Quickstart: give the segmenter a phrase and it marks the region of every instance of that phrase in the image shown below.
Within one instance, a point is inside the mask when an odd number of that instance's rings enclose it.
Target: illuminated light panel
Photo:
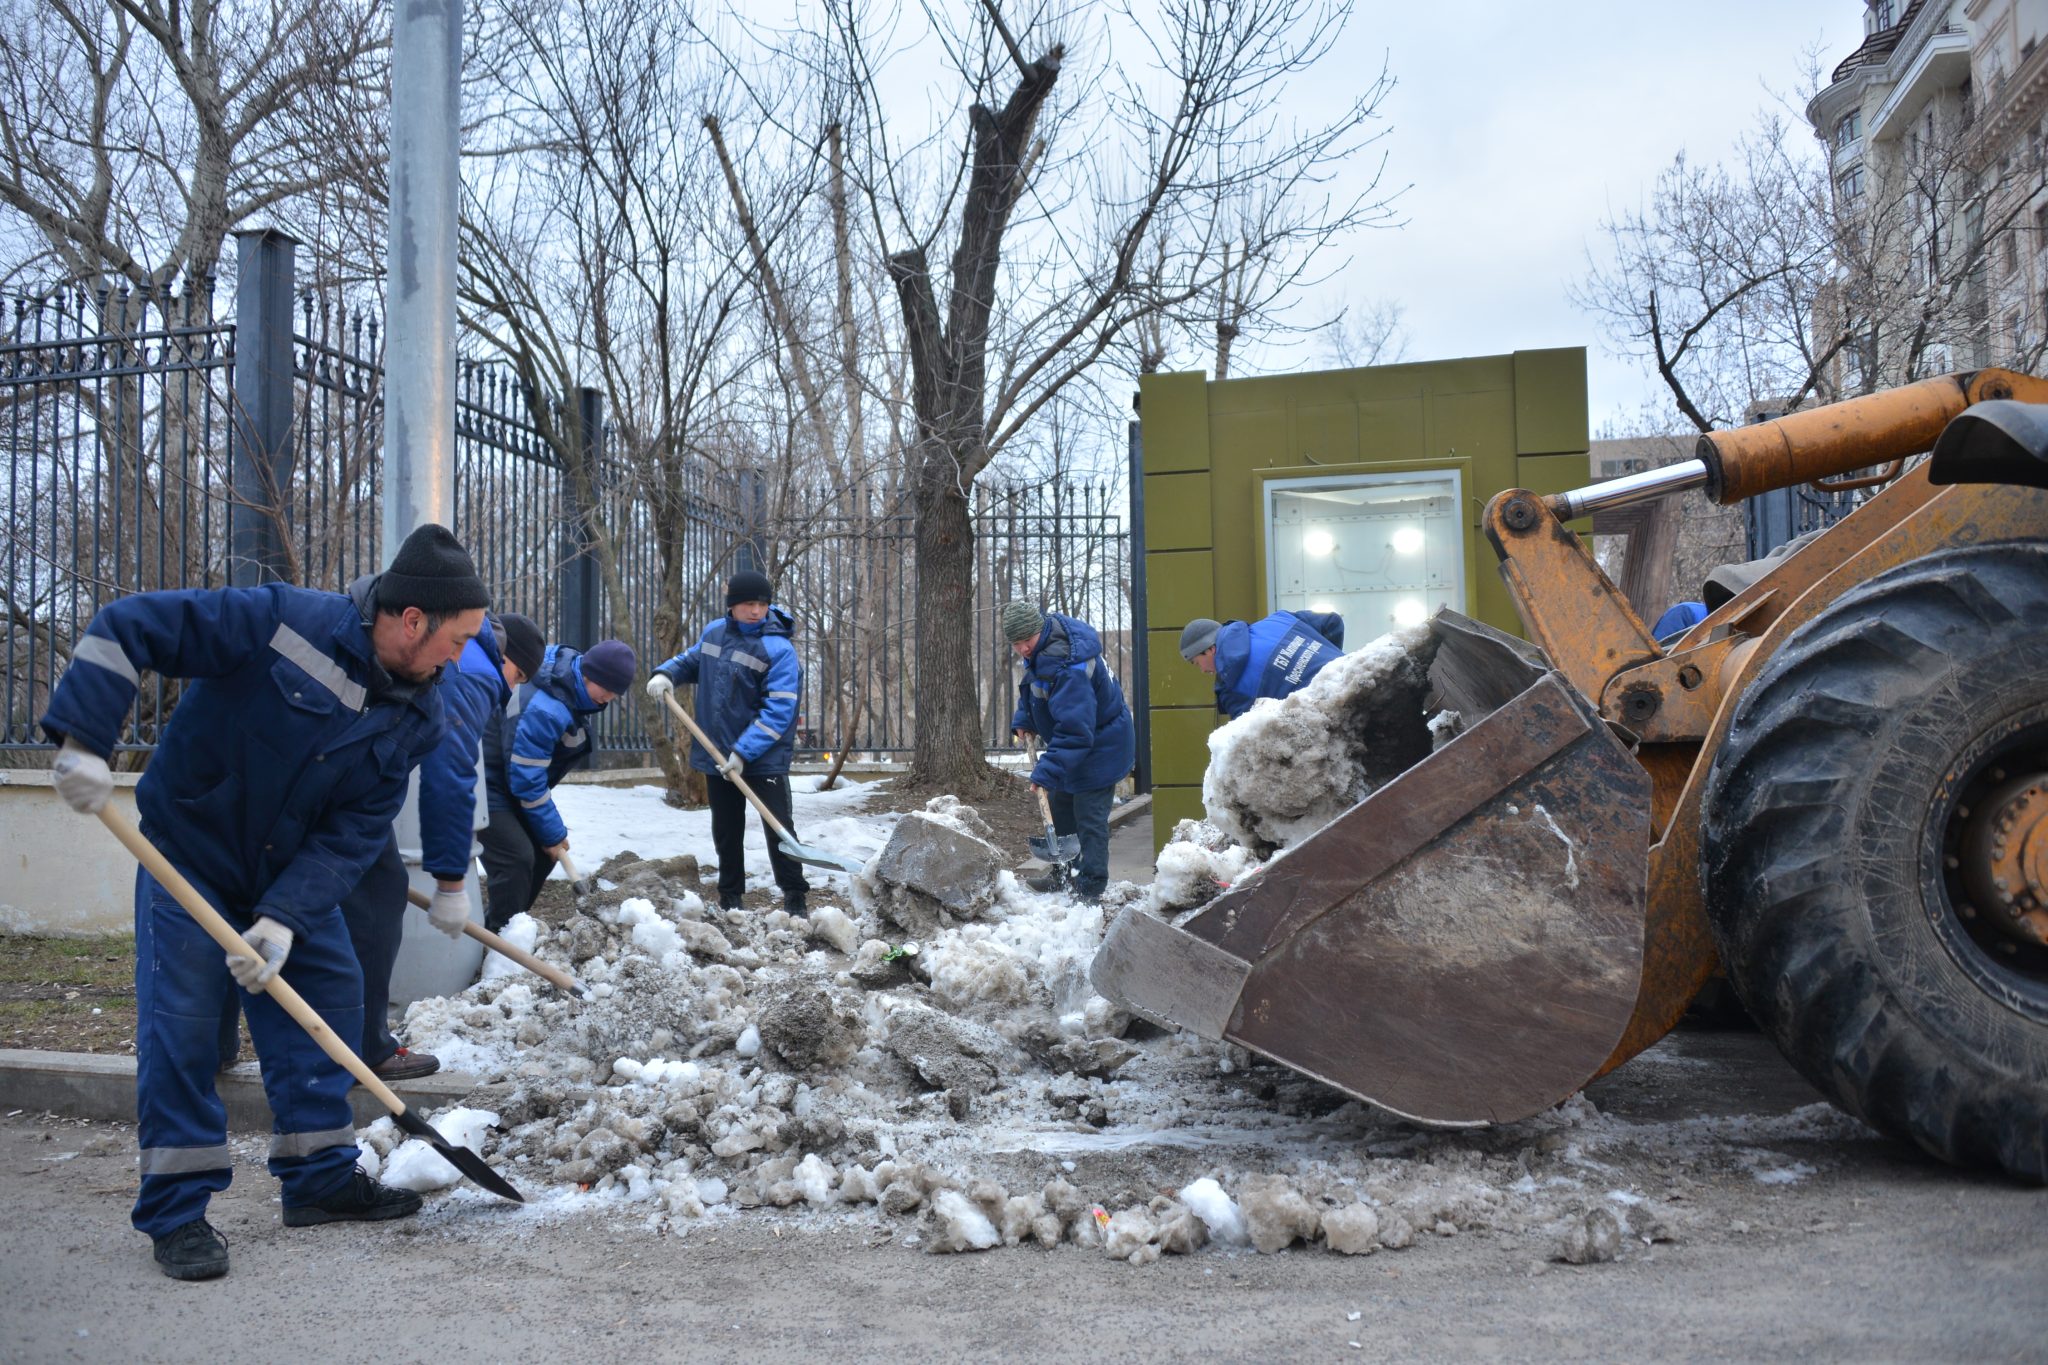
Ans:
[[[1312,529],[1303,533],[1302,540],[1302,547],[1305,554],[1315,557],[1327,557],[1332,554],[1335,548],[1335,540],[1329,531],[1320,529]]]
[[[1394,605],[1393,618],[1398,626],[1411,626],[1421,624],[1427,619],[1428,609],[1423,601],[1416,599],[1401,599]]]
[[[1424,549],[1425,537],[1421,529],[1413,527],[1401,527],[1394,531],[1391,540],[1392,547],[1396,552],[1404,554],[1418,554]]]

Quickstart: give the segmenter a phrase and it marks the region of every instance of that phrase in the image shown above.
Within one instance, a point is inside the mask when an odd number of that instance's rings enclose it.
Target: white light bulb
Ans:
[[[1401,599],[1394,605],[1393,616],[1396,624],[1402,626],[1411,626],[1420,624],[1427,619],[1427,607],[1420,599]]]
[[[1415,554],[1422,551],[1425,541],[1424,533],[1417,527],[1401,527],[1394,531],[1391,542],[1393,550],[1403,554]]]
[[[1336,610],[1335,605],[1327,602],[1318,602],[1309,604],[1307,610],[1319,613],[1330,613]]]
[[[1316,557],[1327,557],[1334,551],[1335,545],[1334,537],[1326,530],[1315,529],[1305,532],[1302,538],[1302,548],[1306,554]]]

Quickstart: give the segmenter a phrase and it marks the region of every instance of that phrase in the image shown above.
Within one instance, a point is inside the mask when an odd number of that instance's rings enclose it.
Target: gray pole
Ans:
[[[403,0],[394,7],[389,226],[387,261],[382,561],[387,565],[406,535],[424,523],[452,524],[454,507],[455,303],[462,0]]]
[[[406,536],[422,524],[454,526],[455,307],[462,0],[398,0],[394,8],[390,182],[384,382],[382,562],[387,567]],[[390,980],[390,1002],[401,1009],[415,998],[452,994],[474,979],[482,956],[480,946],[467,937],[453,943],[429,926],[423,915],[404,914],[400,952]],[[430,892],[433,883],[421,869],[417,773],[393,830],[412,886]],[[482,918],[474,878],[468,878],[472,919]]]

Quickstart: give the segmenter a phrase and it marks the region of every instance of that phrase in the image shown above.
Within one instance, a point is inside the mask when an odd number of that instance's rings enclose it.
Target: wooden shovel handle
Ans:
[[[472,921],[465,921],[462,927],[464,932],[481,943],[572,994],[579,993],[577,983],[568,974],[511,943],[499,935]],[[418,889],[408,886],[406,894],[409,902],[420,909],[429,909],[432,900]]]
[[[669,709],[697,741],[721,765],[725,762],[725,757],[676,701],[671,693],[664,693],[663,698]],[[795,843],[783,826],[737,772],[728,779],[733,782],[779,838],[788,843]]]
[[[198,892],[182,874],[111,803],[100,810],[99,819],[158,882],[165,886],[194,920],[230,954],[255,958],[260,956]],[[340,1065],[393,1114],[405,1113],[407,1106],[321,1018],[279,974],[263,987],[336,1063]]]

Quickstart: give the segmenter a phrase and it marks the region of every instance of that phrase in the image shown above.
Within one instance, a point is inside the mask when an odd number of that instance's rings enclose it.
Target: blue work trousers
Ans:
[[[275,1122],[268,1169],[280,1180],[286,1206],[317,1202],[345,1184],[357,1162],[349,1074],[326,1056],[308,1034],[267,994],[241,992],[227,972],[224,951],[147,871],[138,869],[136,886],[137,1096],[141,1189],[130,1219],[137,1229],[156,1237],[203,1216],[212,1194],[229,1186],[232,1173],[225,1114],[215,1083],[224,992],[237,992],[261,1063],[263,1084]],[[296,936],[282,974],[341,1038],[358,1039],[362,1028],[362,978],[339,914],[323,919],[317,932]],[[240,931],[250,922],[248,915],[224,909],[220,898],[195,880],[195,887]]]
[[[1115,789],[1113,785],[1079,792],[1047,791],[1055,832],[1060,835],[1079,834],[1080,852],[1073,869],[1073,889],[1077,895],[1090,898],[1099,897],[1106,888],[1108,877],[1109,814],[1112,808]]]

